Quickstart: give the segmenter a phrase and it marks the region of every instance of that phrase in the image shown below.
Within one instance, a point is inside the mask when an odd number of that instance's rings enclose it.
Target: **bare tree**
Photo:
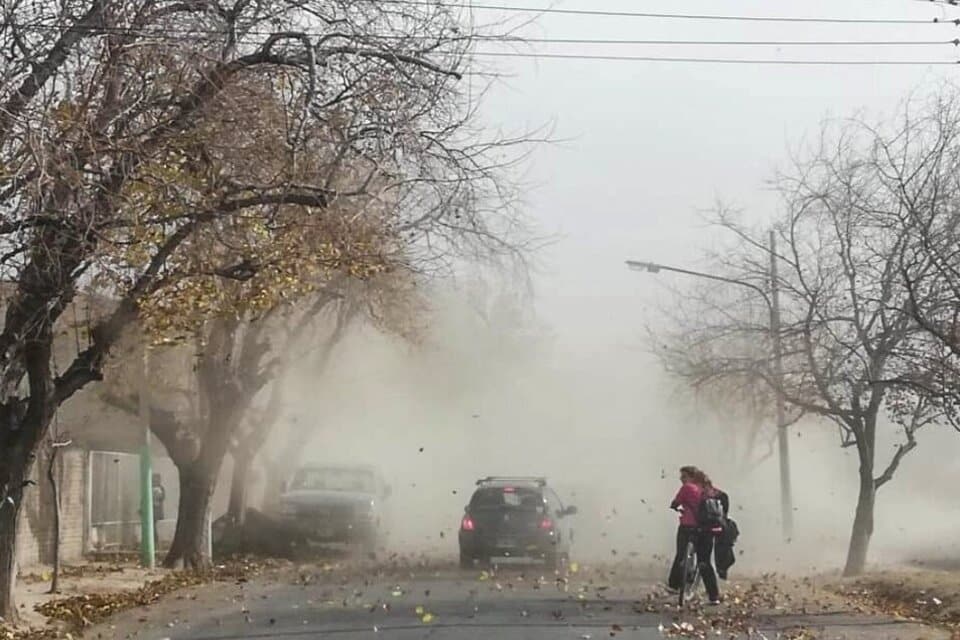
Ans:
[[[692,393],[702,404],[704,410],[719,417],[724,430],[723,436],[729,441],[733,467],[745,476],[773,454],[777,434],[776,407],[776,393],[763,377],[749,368],[735,370],[717,365],[729,358],[762,361],[767,358],[771,348],[764,307],[755,309],[758,315],[740,317],[740,324],[748,320],[757,324],[748,331],[741,325],[735,333],[728,333],[726,325],[731,320],[722,309],[728,308],[753,309],[742,305],[741,288],[719,292],[712,280],[709,287],[698,284],[684,289],[671,288],[671,301],[658,309],[659,325],[646,327],[651,354],[657,358],[666,372],[682,384],[681,393]],[[791,424],[799,420],[803,412],[793,407],[787,419]],[[725,294],[735,295],[731,300],[720,296]],[[710,314],[704,315],[706,309],[712,310]]]
[[[915,389],[916,362],[913,351],[919,330],[910,312],[910,299],[900,277],[899,260],[907,235],[876,224],[875,212],[885,204],[877,186],[878,178],[860,160],[848,127],[835,136],[825,134],[818,149],[778,181],[785,212],[778,225],[779,250],[774,256],[779,266],[784,375],[782,381],[775,374],[766,336],[768,330],[762,321],[764,305],[751,290],[721,291],[700,300],[698,314],[689,316],[671,342],[690,345],[702,380],[761,379],[800,411],[830,420],[839,427],[841,447],[855,449],[859,458],[858,494],[845,571],[849,576],[863,572],[874,525],[876,491],[892,479],[904,457],[916,447],[916,432],[944,415],[940,405]],[[730,276],[753,283],[761,290],[766,284],[771,250],[763,240],[721,213],[720,224],[737,238],[737,245],[718,261],[717,268]],[[902,439],[890,459],[878,458],[878,432],[883,428],[899,433]],[[766,345],[759,354],[752,344]]]
[[[873,211],[876,225],[906,238],[900,248],[898,269],[909,298],[907,309],[922,330],[909,344],[915,367],[911,377],[912,391],[922,393],[943,409],[945,418],[960,431],[960,269],[960,91],[953,85],[944,85],[935,95],[905,103],[897,119],[874,126],[861,121],[854,123],[862,148],[859,159],[875,178],[880,201]]]
[[[218,292],[222,282],[246,282],[246,301],[254,308],[302,291],[313,275],[295,269],[299,257],[316,266],[317,240],[334,225],[353,225],[358,211],[386,237],[400,240],[405,259],[425,265],[441,263],[453,251],[514,251],[509,239],[519,219],[503,207],[502,162],[491,157],[514,140],[478,141],[470,122],[476,106],[462,80],[477,27],[444,5],[344,0],[278,0],[226,3],[155,0],[70,0],[58,3],[4,2],[0,41],[5,54],[0,71],[0,275],[18,286],[7,302],[0,340],[0,492],[6,500],[0,514],[0,616],[14,618],[16,517],[32,462],[58,407],[80,388],[100,378],[104,360],[126,326],[138,317],[160,330],[174,329],[184,310],[214,317],[227,311]],[[91,343],[59,374],[51,366],[53,326],[80,287],[94,284],[115,301],[115,308],[91,330]]]
[[[728,445],[727,451],[734,470],[742,476],[747,476],[774,454],[777,440],[776,393],[763,378],[742,373],[728,374],[712,370],[713,358],[705,356],[681,341],[673,342],[674,337],[665,331],[654,336],[656,347],[654,354],[668,373],[683,383],[682,393],[693,393],[701,404],[700,408],[717,419]],[[785,428],[795,423],[803,417],[803,411],[790,406]],[[744,349],[756,349],[757,345],[742,345]],[[682,340],[683,330],[675,337]],[[754,357],[763,358],[759,353]]]

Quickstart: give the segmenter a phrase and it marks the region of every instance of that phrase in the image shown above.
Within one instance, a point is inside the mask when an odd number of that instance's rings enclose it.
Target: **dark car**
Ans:
[[[370,550],[383,543],[384,521],[384,503],[390,495],[390,490],[377,470],[367,466],[306,465],[296,470],[281,498],[282,515],[310,539],[320,542],[357,543]]]
[[[568,518],[577,512],[576,507],[563,505],[556,493],[548,486],[545,478],[527,478],[489,477],[477,481],[477,487],[461,521],[459,539],[461,568],[471,568],[477,560],[487,565],[493,557],[530,558],[543,561],[548,568],[555,569],[568,560],[573,534]]]

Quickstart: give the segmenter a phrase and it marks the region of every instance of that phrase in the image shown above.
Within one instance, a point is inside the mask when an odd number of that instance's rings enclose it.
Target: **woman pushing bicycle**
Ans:
[[[668,580],[668,588],[682,593],[694,585],[687,584],[691,579],[688,558],[693,551],[697,559],[692,582],[696,583],[697,577],[702,577],[711,604],[715,605],[720,603],[718,580],[712,562],[715,538],[723,532],[724,521],[729,509],[729,500],[726,494],[714,487],[708,476],[695,466],[685,466],[680,469],[681,486],[669,507],[680,512],[677,534],[677,550]]]

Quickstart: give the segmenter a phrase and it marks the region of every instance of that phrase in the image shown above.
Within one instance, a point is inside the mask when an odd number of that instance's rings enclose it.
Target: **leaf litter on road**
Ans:
[[[156,603],[163,596],[187,587],[197,586],[216,581],[245,581],[248,577],[258,573],[271,564],[247,559],[238,559],[218,566],[208,571],[185,571],[170,573],[159,579],[147,583],[137,590],[128,591],[81,594],[52,600],[38,605],[35,610],[51,619],[65,623],[71,631],[76,632],[103,621],[119,612]],[[20,640],[19,636],[9,636],[16,640]],[[35,636],[22,636],[31,639]]]

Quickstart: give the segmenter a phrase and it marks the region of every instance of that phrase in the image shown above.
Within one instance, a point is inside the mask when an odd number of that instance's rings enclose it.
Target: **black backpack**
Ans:
[[[738,540],[740,533],[737,523],[731,518],[727,518],[725,523],[723,532],[720,538],[720,542],[725,545],[732,547]]]
[[[698,509],[697,520],[699,526],[707,528],[723,528],[725,523],[723,506],[719,492],[711,496],[704,495],[700,502]]]

